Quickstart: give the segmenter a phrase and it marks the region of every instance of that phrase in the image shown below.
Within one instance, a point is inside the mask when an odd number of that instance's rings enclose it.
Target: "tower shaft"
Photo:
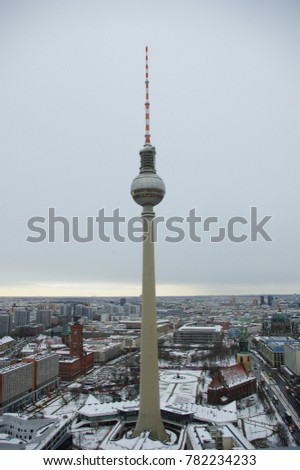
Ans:
[[[140,403],[138,420],[134,432],[134,436],[139,436],[144,430],[149,430],[151,439],[163,441],[167,439],[167,435],[162,420],[160,412],[159,382],[158,363],[157,331],[156,310],[155,273],[153,233],[152,221],[154,217],[153,206],[144,206],[144,210],[142,214],[144,227],[143,256],[142,300],[142,314],[141,347],[140,382]]]

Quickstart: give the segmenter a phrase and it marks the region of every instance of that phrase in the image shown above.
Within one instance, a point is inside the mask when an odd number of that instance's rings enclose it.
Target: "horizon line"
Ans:
[[[188,294],[174,295],[176,294],[168,295],[156,295],[156,298],[171,297],[176,297],[174,298],[183,297],[244,297],[251,296],[256,297],[273,295],[282,296],[295,296],[300,295],[300,293],[280,293],[272,292],[267,294],[263,293],[259,293],[222,294]],[[5,298],[118,298],[122,297],[135,298],[141,298],[141,295],[105,295],[2,295],[1,293],[0,298]]]

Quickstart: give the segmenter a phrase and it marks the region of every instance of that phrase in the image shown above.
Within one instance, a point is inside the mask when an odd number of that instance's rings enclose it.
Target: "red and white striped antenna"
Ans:
[[[148,145],[147,144],[151,145],[150,138],[150,112],[149,91],[149,77],[148,56],[148,46],[146,46],[146,78],[145,83],[146,87],[146,91],[145,112],[145,145]]]

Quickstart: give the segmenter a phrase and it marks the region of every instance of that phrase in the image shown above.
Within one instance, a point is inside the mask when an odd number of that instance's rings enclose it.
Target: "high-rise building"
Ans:
[[[295,342],[291,343],[288,342],[284,344],[284,364],[292,371],[295,376],[300,377],[300,344]]]
[[[6,336],[10,334],[11,333],[12,325],[11,316],[9,312],[0,312],[0,337]]]
[[[156,306],[153,229],[152,224],[155,215],[152,208],[161,202],[165,194],[165,186],[163,180],[156,174],[155,161],[156,149],[151,145],[150,134],[150,114],[149,91],[148,60],[148,48],[146,48],[146,98],[145,107],[146,129],[144,147],[139,151],[141,162],[139,175],[133,181],[131,187],[131,194],[135,202],[143,207],[142,215],[143,221],[143,263],[142,286],[142,313],[141,346],[140,385],[140,402],[138,419],[133,434],[135,438],[145,431],[149,431],[152,439],[164,441],[168,438],[161,416],[160,407],[157,339]]]
[[[38,355],[34,355],[28,356],[22,359],[22,362],[28,363],[32,363],[33,368],[32,375],[33,384],[32,388],[35,389],[49,383],[59,375],[59,355],[53,352]]]
[[[37,324],[41,324],[45,325],[46,328],[49,328],[51,325],[51,311],[46,309],[41,309],[37,311],[36,320]]]
[[[30,313],[28,308],[20,308],[16,307],[14,311],[14,327],[16,327],[30,324]]]
[[[15,399],[32,390],[33,386],[33,372],[32,374],[33,365],[30,363],[21,362],[16,364],[0,369],[0,407]]]
[[[92,320],[93,315],[93,311],[91,307],[87,306],[83,306],[82,312],[82,316],[88,318],[86,319]]]
[[[126,303],[123,308],[124,310],[124,315],[128,316],[132,316],[139,317],[141,313],[141,310],[140,305],[137,305]]]
[[[60,315],[67,319],[67,321],[71,321],[72,317],[72,305],[67,303],[65,303],[60,306]]]

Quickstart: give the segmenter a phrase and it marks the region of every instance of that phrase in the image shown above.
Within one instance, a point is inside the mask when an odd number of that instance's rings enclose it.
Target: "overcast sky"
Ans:
[[[57,228],[55,242],[29,243],[26,237],[39,235],[30,231],[27,225],[29,219],[36,216],[44,217],[46,232],[49,207],[72,223],[72,217],[78,217],[82,236],[86,231],[86,217],[96,217],[102,208],[109,217],[117,207],[126,219],[140,215],[141,209],[130,197],[130,184],[139,171],[139,151],[144,143],[145,45],[149,46],[151,119],[151,140],[157,151],[157,172],[164,180],[167,192],[164,200],[155,210],[157,216],[186,218],[193,207],[200,218],[217,217],[223,227],[233,215],[250,220],[250,207],[258,207],[258,220],[268,215],[273,217],[264,226],[273,242],[268,242],[259,233],[256,241],[251,241],[249,224],[235,226],[236,235],[247,234],[247,241],[236,243],[226,239],[213,244],[209,237],[217,234],[217,228],[212,226],[211,233],[203,232],[203,224],[197,224],[197,234],[203,237],[201,243],[189,240],[187,224],[182,225],[187,236],[181,243],[166,242],[167,228],[160,223],[156,246],[157,295],[246,294],[289,293],[300,292],[300,222],[299,199],[300,149],[300,60],[300,2],[296,0],[124,0],[0,0],[0,133],[1,151],[0,218],[0,295],[141,295],[142,244],[128,240],[126,223],[120,224],[120,231],[125,237],[125,243],[100,241],[95,223],[94,241],[88,243],[64,242],[62,231]]]

